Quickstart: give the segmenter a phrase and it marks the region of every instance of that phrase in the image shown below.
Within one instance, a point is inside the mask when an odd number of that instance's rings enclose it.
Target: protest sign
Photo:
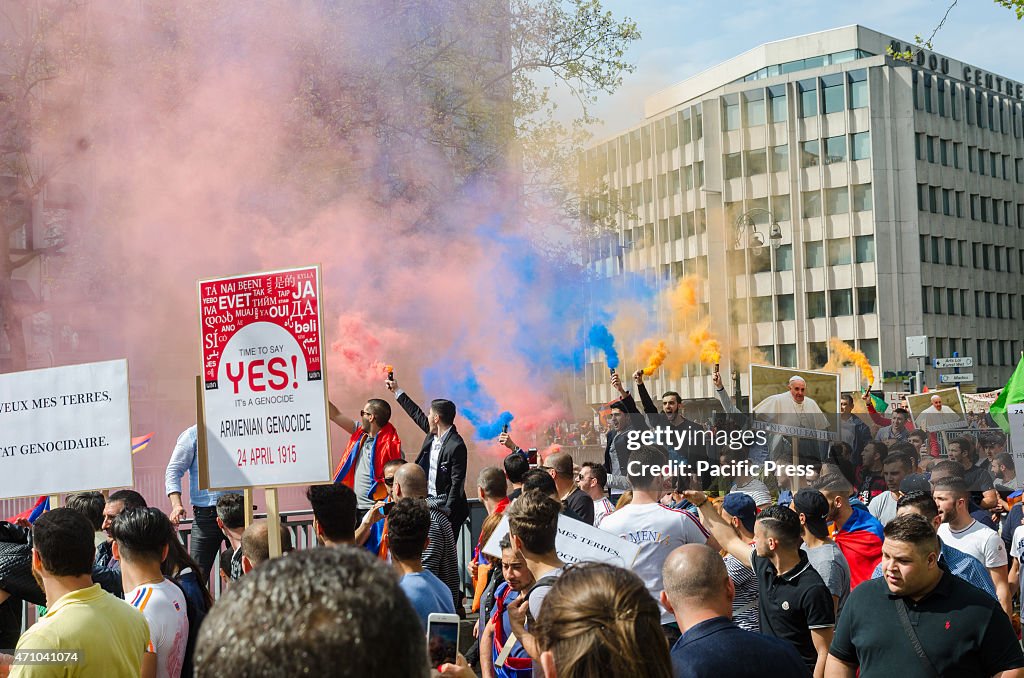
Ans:
[[[750,365],[751,398],[752,408],[758,422],[754,427],[787,436],[820,440],[839,440],[837,418],[839,395],[839,379],[838,374],[761,365]]]
[[[558,532],[555,544],[556,551],[560,559],[567,564],[583,562],[598,562],[610,564],[629,569],[640,551],[640,546],[578,520],[559,515],[558,520]],[[499,558],[501,554],[500,542],[509,532],[509,519],[503,516],[501,521],[496,527],[491,537],[482,549],[484,553]]]
[[[915,428],[923,429],[933,433],[946,430],[966,428],[967,424],[964,404],[960,390],[955,387],[906,396],[907,404]]]
[[[118,360],[13,373],[0,375],[0,498],[47,495],[134,485],[133,473],[127,360]]]
[[[198,283],[201,321],[202,373],[201,473],[206,487],[213,489],[268,487],[331,482],[326,380],[323,375],[320,267],[307,267],[202,281]]]

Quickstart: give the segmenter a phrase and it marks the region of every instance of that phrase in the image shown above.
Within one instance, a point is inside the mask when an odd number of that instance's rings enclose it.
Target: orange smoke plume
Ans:
[[[874,372],[869,360],[863,352],[855,350],[847,343],[836,337],[831,337],[829,343],[832,354],[824,369],[828,371],[838,371],[839,367],[846,363],[851,363],[860,369],[863,377],[871,385],[874,381]]]
[[[656,345],[646,351],[648,355],[646,365],[643,369],[644,375],[649,376],[662,365],[669,352],[667,347],[664,341],[659,340]],[[650,342],[644,342],[646,347]]]
[[[689,337],[689,341],[697,352],[699,360],[703,363],[712,365],[721,362],[721,345],[717,338],[711,333],[706,323],[690,332]]]
[[[699,294],[700,278],[692,275],[681,278],[667,294],[668,303],[674,318],[678,321],[684,320],[696,312],[699,304]]]

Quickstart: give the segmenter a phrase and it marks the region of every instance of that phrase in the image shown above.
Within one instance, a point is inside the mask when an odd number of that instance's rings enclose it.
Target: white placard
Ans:
[[[123,359],[72,366],[59,367],[0,375],[0,498],[28,497],[130,486],[134,483],[132,462],[128,370],[127,361]]]
[[[268,487],[331,482],[326,386],[323,371],[323,342],[319,267],[307,267],[200,281],[199,288],[204,384],[203,394],[205,454],[200,454],[202,485],[213,489]]]
[[[639,553],[640,546],[580,521],[559,514],[558,523],[558,532],[555,545],[557,554],[562,561],[568,564],[583,562],[597,562],[606,563],[629,569]],[[483,548],[483,553],[499,558],[501,557],[500,541],[509,533],[509,520],[504,516]]]

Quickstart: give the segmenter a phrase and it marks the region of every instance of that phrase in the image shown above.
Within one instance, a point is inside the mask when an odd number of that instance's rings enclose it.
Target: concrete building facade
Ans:
[[[691,273],[707,281],[697,320],[705,319],[738,359],[723,355],[723,371],[751,359],[802,369],[820,368],[828,359],[828,339],[837,337],[867,354],[881,382],[881,373],[916,369],[919,363],[906,357],[905,337],[927,334],[930,357],[973,356],[976,387],[999,387],[1007,380],[1024,344],[1024,85],[930,51],[918,51],[910,63],[887,56],[887,48],[909,49],[902,41],[859,26],[849,26],[760,46],[647,98],[642,124],[589,147],[582,158],[586,174],[608,186],[607,201],[590,201],[590,214],[607,213],[608,205],[619,205],[614,232],[593,241],[587,265],[600,277],[636,273],[662,288]],[[712,396],[708,367],[692,363],[680,379],[657,374],[651,390],[677,389],[686,399]],[[605,366],[595,354],[587,364],[587,398],[592,404],[610,399]],[[674,327],[666,308],[655,310],[669,346],[685,343],[685,327]],[[937,387],[939,373],[928,367],[925,382]],[[901,382],[889,381],[885,390],[902,390]]]

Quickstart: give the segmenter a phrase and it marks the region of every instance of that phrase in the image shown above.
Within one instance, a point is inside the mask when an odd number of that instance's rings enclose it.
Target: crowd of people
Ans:
[[[331,420],[351,435],[332,483],[307,488],[317,546],[295,550],[287,527],[246,521],[243,495],[199,490],[195,426],[181,434],[168,466],[166,487],[172,511],[166,515],[133,490],[69,495],[65,506],[45,512],[30,526],[2,525],[1,595],[46,606],[0,667],[11,676],[264,676],[279,675],[519,677],[662,676],[1024,676],[1024,661],[1014,609],[1024,575],[1024,511],[1011,495],[1018,484],[1001,435],[953,439],[946,459],[935,457],[932,435],[913,428],[900,410],[874,426],[849,420],[853,396],[844,395],[839,422],[841,438],[801,481],[742,472],[723,479],[662,474],[671,457],[734,465],[747,451],[630,444],[630,430],[652,426],[693,429],[679,394],[663,393],[659,409],[637,373],[635,397],[616,376],[603,463],[576,463],[569,451],[555,451],[534,465],[506,431],[498,440],[509,449],[501,465],[482,468],[472,493],[487,512],[471,561],[462,572],[455,540],[468,516],[467,447],[455,425],[456,405],[435,399],[425,413],[390,377],[386,384],[395,401],[426,435],[414,460],[405,460],[387,399],[370,398],[354,420],[331,405]],[[600,530],[636,545],[637,556],[626,568],[605,562],[570,563],[558,546],[560,529]],[[457,655],[438,660],[427,637],[434,615],[458,615],[472,630]],[[182,479],[190,472],[193,525],[189,552],[182,544],[175,525],[189,513],[181,499]],[[208,587],[210,574],[221,577],[223,595],[214,603]],[[271,552],[271,530],[280,529],[281,555]],[[713,382],[722,402],[729,402],[717,374]],[[493,535],[498,551],[485,550]],[[220,572],[210,573],[219,552]]]

